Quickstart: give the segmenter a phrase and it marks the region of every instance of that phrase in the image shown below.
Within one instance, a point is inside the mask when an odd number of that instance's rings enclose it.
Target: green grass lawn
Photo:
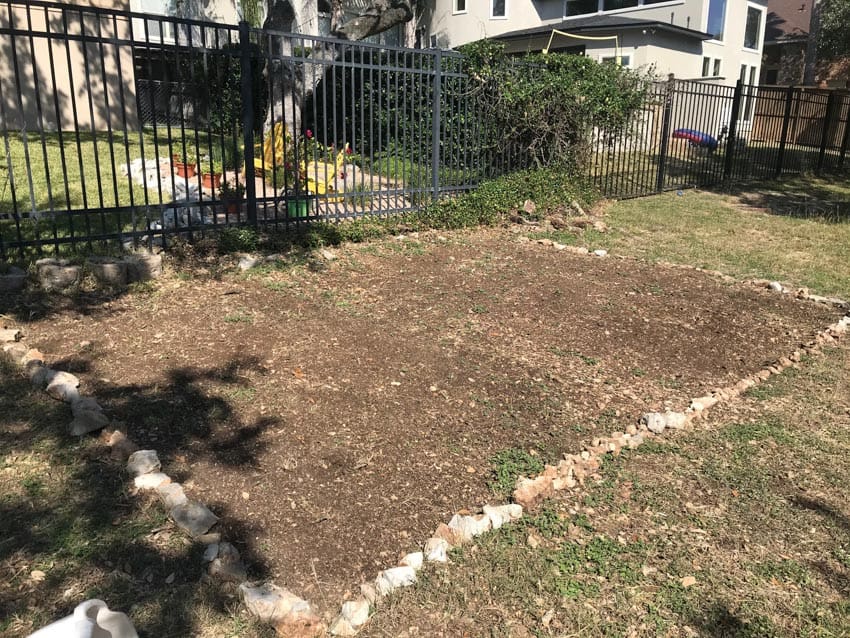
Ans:
[[[710,192],[684,191],[681,196],[673,193],[616,202],[608,210],[605,218],[613,232],[593,236],[593,248],[604,248],[617,253],[658,261],[670,261],[715,269],[737,277],[776,279],[790,286],[803,286],[821,294],[850,296],[850,183],[801,178],[767,186],[742,187],[733,194],[718,195]]]

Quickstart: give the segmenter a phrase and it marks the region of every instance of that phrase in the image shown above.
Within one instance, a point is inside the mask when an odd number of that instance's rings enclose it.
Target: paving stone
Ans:
[[[189,501],[181,505],[178,505],[171,509],[169,514],[172,519],[177,525],[191,536],[196,537],[203,535],[218,521],[218,517],[213,514],[207,507],[202,504],[193,501]]]
[[[340,615],[348,619],[352,626],[357,627],[361,626],[367,622],[369,618],[370,608],[370,603],[362,597],[355,600],[345,602],[342,606]]]

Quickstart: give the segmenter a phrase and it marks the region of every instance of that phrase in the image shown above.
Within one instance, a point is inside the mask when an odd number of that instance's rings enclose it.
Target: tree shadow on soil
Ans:
[[[0,633],[13,628],[14,619],[33,622],[36,628],[70,614],[80,601],[93,597],[102,598],[114,609],[130,612],[141,636],[197,636],[199,617],[205,610],[228,618],[237,603],[235,587],[210,580],[201,559],[204,547],[191,541],[168,521],[164,508],[151,493],[131,494],[123,463],[109,459],[109,450],[94,436],[78,438],[67,435],[64,428],[71,419],[69,407],[30,387],[29,381],[7,362],[0,362],[4,390],[0,399],[0,459],[8,470],[0,473],[0,579]],[[218,370],[174,370],[166,387],[111,386],[109,393],[97,390],[93,393],[113,418],[117,411],[132,417],[170,417],[170,435],[154,442],[164,464],[194,437],[201,453],[220,463],[253,464],[260,449],[256,436],[274,422],[265,419],[219,436],[206,422],[214,414],[233,415],[227,400],[211,396],[196,384],[204,378],[230,379],[245,361],[234,361]],[[250,524],[233,518],[224,506],[215,505],[216,514],[222,518],[225,535],[242,553],[252,579],[267,578],[269,569],[251,543],[257,534]],[[180,421],[191,413],[200,430],[180,430]],[[30,456],[47,462],[28,473]],[[41,583],[31,578],[29,574],[36,569],[46,573]],[[82,358],[74,366],[79,372],[91,363]],[[174,410],[173,399],[182,396],[181,408]]]
[[[698,635],[713,638],[760,638],[766,635],[764,629],[759,622],[749,622],[742,619],[721,602],[716,602],[703,613],[689,619],[687,624],[697,630]]]

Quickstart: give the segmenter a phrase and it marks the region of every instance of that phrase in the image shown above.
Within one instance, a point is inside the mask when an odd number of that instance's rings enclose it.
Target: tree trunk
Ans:
[[[265,52],[276,57],[293,57],[293,39],[297,47],[310,48],[310,52],[302,62],[275,60],[267,62],[265,71],[270,86],[269,105],[264,124],[264,131],[269,132],[276,122],[283,120],[293,134],[301,133],[301,109],[323,77],[328,64],[336,58],[336,46],[332,43],[311,41],[283,36],[267,38],[263,44],[276,50]],[[361,40],[412,20],[414,13],[408,0],[373,0],[371,5],[358,16],[334,29],[331,35],[344,40]],[[298,17],[289,0],[276,0],[270,9],[263,28],[290,32]],[[333,8],[342,12],[342,3],[334,1]],[[305,4],[316,0],[302,0]]]
[[[822,0],[812,0],[809,32],[806,45],[803,81],[804,85],[814,85],[816,81],[817,55],[818,44],[820,37],[820,32]]]

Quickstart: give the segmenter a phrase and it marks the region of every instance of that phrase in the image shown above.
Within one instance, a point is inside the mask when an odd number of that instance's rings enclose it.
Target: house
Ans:
[[[812,0],[769,0],[765,38],[761,82],[767,85],[799,85],[803,83],[804,71],[804,61],[810,25]],[[816,72],[818,83],[825,82],[828,88],[844,88],[850,77],[850,60],[842,60],[826,61],[819,63]]]
[[[431,46],[454,47],[483,38],[493,38],[504,42],[509,52],[542,51],[552,39],[550,50],[579,53],[603,62],[619,61],[629,67],[653,67],[660,76],[672,74],[681,79],[700,79],[730,85],[740,79],[755,84],[759,79],[768,0],[431,0],[429,25]]]

